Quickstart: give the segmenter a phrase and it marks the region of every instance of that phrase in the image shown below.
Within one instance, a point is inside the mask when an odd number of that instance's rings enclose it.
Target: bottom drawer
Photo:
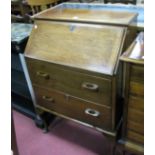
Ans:
[[[37,104],[47,109],[57,113],[60,114],[70,117],[70,118],[78,120],[82,122],[87,123],[96,127],[98,127],[102,129],[112,130],[111,112],[111,108],[109,107],[99,106],[89,102],[74,97],[67,94],[61,93],[56,91],[52,91],[47,89],[39,88],[41,87],[34,86],[35,95],[36,95]]]

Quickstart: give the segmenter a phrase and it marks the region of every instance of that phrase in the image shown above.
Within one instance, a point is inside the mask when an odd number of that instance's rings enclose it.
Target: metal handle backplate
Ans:
[[[49,74],[41,71],[37,71],[37,76],[40,76],[46,79],[49,79]]]
[[[99,87],[97,84],[89,83],[90,82],[85,82],[83,83],[82,84],[82,88],[93,91],[98,91]]]
[[[45,96],[42,96],[42,99],[50,102],[54,103],[54,99],[51,97],[47,96],[43,95]]]
[[[85,110],[85,113],[94,117],[98,117],[100,114],[100,112],[96,110],[88,108]]]

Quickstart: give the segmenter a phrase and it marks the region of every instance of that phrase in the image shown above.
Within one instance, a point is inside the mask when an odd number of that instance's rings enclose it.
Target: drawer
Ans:
[[[36,94],[37,104],[47,109],[57,113],[71,118],[94,126],[103,129],[111,130],[112,128],[111,108],[97,105],[94,104],[66,94],[59,92],[45,89],[35,86],[34,85],[34,89]]]
[[[42,87],[50,89],[54,89],[77,97],[86,100],[96,103],[104,105],[111,105],[111,81],[110,79],[106,79],[81,73],[72,71],[70,70],[66,70],[51,63],[41,61],[37,60],[32,60],[28,58],[27,59],[27,63],[29,71],[30,76],[32,83]]]

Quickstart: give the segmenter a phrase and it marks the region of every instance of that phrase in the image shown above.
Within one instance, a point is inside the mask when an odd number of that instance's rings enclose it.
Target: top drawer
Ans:
[[[50,63],[32,59],[28,58],[26,59],[29,72],[32,83],[50,89],[55,89],[83,99],[88,100],[95,103],[106,105],[111,105],[111,80],[88,75],[68,70],[65,70]]]

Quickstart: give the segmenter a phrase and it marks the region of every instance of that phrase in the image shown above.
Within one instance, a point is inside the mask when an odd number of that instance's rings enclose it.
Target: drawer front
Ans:
[[[104,105],[111,105],[111,80],[88,75],[68,70],[65,70],[50,63],[36,60],[32,60],[27,58],[27,63],[31,80],[33,84],[35,84],[45,88],[58,90],[59,91],[64,92],[73,96],[87,100],[96,103]]]
[[[70,117],[70,118],[78,120],[82,122],[87,123],[96,127],[100,127],[99,128],[111,130],[112,129],[111,112],[111,108],[96,105],[89,102],[87,102],[78,98],[75,98],[66,94],[58,92],[45,89],[35,86],[34,85],[34,89],[36,94],[37,104],[47,109],[57,113],[60,114]]]

